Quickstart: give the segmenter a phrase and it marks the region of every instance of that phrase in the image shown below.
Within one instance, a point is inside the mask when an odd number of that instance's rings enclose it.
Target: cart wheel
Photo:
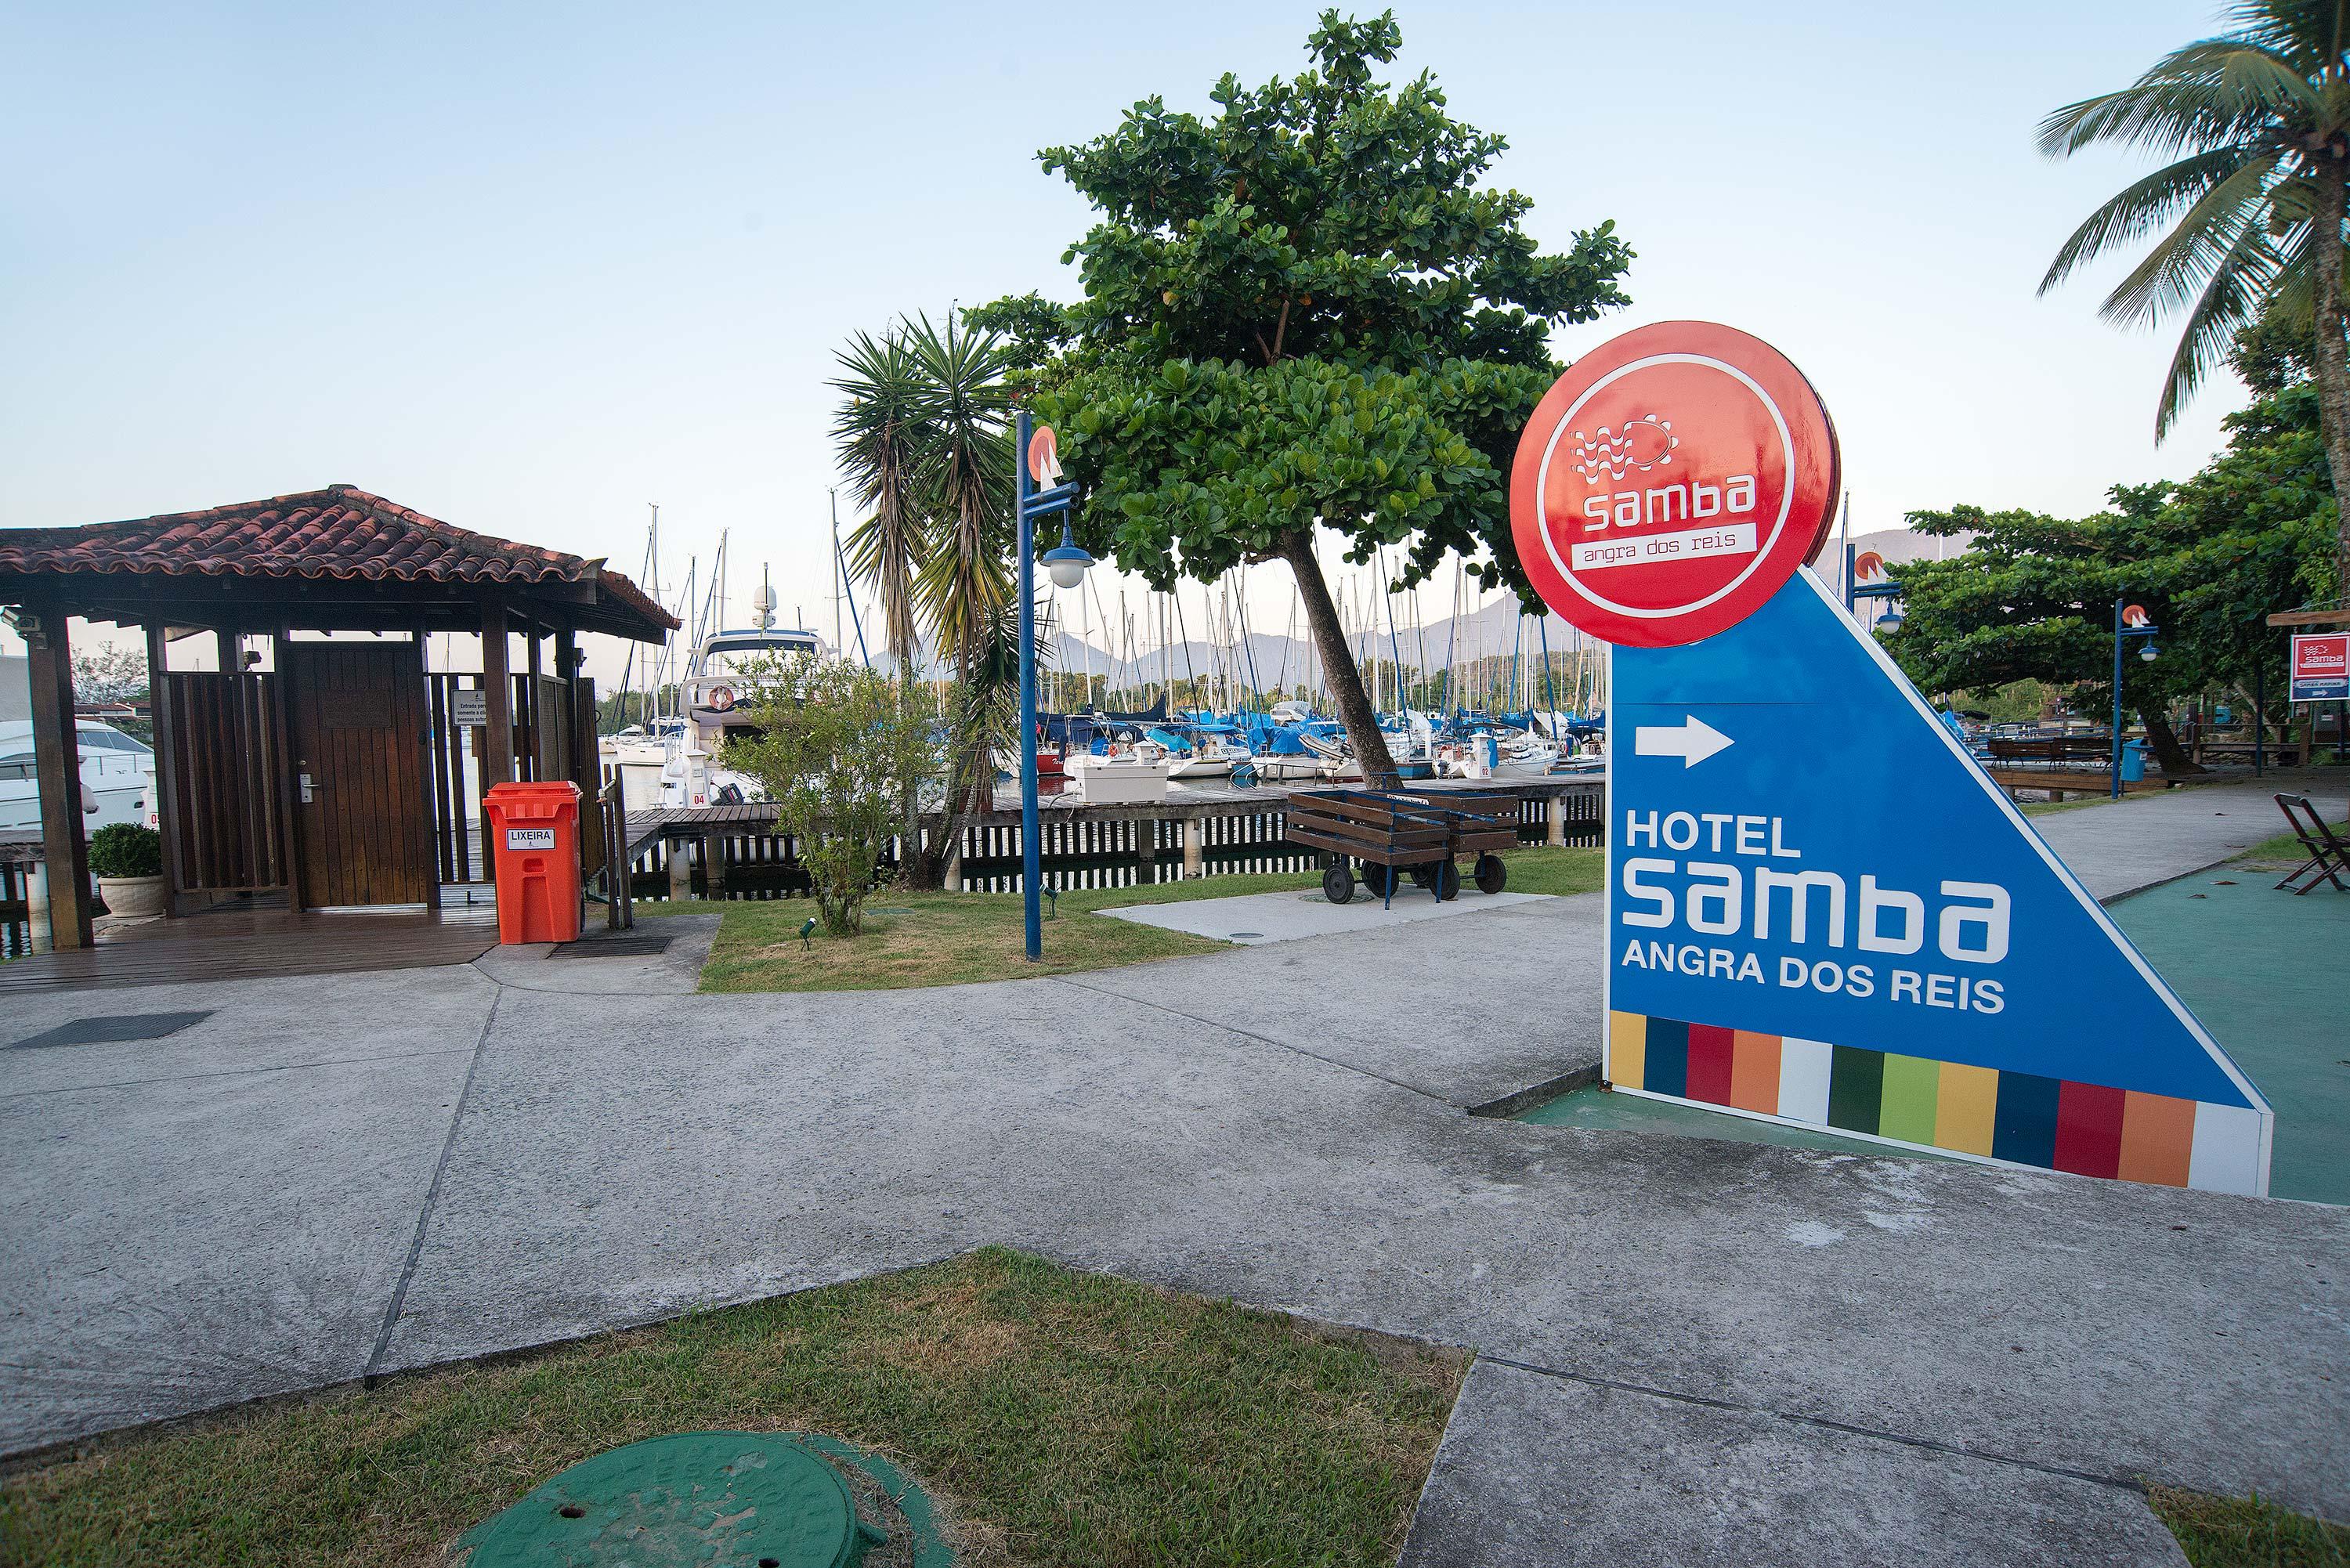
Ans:
[[[1487,853],[1480,855],[1475,866],[1474,879],[1481,891],[1488,895],[1497,895],[1505,888],[1507,877],[1506,863],[1497,855]]]
[[[1434,892],[1439,901],[1451,901],[1458,897],[1461,886],[1461,877],[1457,864],[1449,859],[1438,863],[1433,870]]]
[[[1362,868],[1361,880],[1366,890],[1373,896],[1384,898],[1391,897],[1397,879],[1396,867],[1366,862]]]
[[[1346,904],[1352,898],[1355,888],[1355,878],[1342,860],[1326,868],[1323,875],[1323,888],[1326,899],[1332,904]]]

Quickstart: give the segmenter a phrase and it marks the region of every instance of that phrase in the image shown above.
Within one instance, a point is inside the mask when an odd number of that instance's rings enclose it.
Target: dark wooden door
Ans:
[[[425,903],[432,887],[423,772],[424,683],[411,643],[281,643],[281,672],[289,721],[302,903],[311,907]]]

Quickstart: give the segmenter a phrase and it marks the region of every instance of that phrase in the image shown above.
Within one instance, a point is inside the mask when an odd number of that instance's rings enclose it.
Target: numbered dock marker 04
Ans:
[[[1673,448],[1611,423],[1599,454],[1637,459],[1703,452],[1676,481],[1691,492],[1752,472],[1758,526],[1748,577],[1722,568],[1655,571],[1616,589],[1603,566],[1573,581],[1576,556],[1534,577],[1554,609],[1586,630],[1618,642],[1611,662],[1606,1077],[1618,1090],[1971,1159],[2239,1192],[2265,1192],[2273,1119],[2263,1098],[2052,852],[1885,654],[1809,570],[1772,555],[1787,538],[1823,539],[1835,488],[1801,479],[1834,474],[1834,454],[1804,453],[1801,420],[1788,418],[1789,460],[1733,397],[1727,439],[1675,404]],[[1643,329],[1586,357],[1562,382],[1567,410],[1616,366],[1708,360],[1717,379],[1783,388],[1794,369],[1767,347],[1721,327],[1680,324]],[[1517,457],[1513,514],[1543,524],[1542,551],[1581,510],[1556,504],[1555,430],[1537,419]],[[1648,513],[1654,472],[1641,483],[1627,538],[1671,538],[1679,517]],[[1624,615],[1679,600],[1678,615]]]

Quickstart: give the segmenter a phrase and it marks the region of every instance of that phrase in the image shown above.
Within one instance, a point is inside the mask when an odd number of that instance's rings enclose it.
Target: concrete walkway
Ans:
[[[1429,892],[1406,884],[1389,903],[1360,889],[1347,904],[1333,904],[1319,892],[1287,891],[1111,909],[1100,911],[1114,918],[1248,945],[1355,931],[1381,930],[1413,922],[1449,918],[1517,905],[1543,896],[1519,893],[1482,894],[1471,886],[1453,900],[1440,903]]]
[[[2280,789],[2307,794],[2329,821],[2340,821],[2350,807],[2350,781],[2321,779],[2313,785],[2304,773],[2287,779],[2196,785],[2029,818],[2035,828],[2098,899],[2108,901],[2215,864],[2289,829],[2272,796]]]
[[[1580,897],[1090,975],[939,991],[756,997],[606,992],[632,958],[542,960],[510,952],[472,968],[27,998],[9,1039],[99,1012],[216,1010],[166,1041],[0,1052],[0,1452],[251,1397],[567,1337],[1008,1242],[1082,1266],[1480,1350],[1405,1555],[1411,1564],[2180,1562],[2133,1486],[2146,1477],[2350,1516],[2350,1211],[1985,1168],[1524,1125],[1461,1113],[1596,1058],[1597,899]]]

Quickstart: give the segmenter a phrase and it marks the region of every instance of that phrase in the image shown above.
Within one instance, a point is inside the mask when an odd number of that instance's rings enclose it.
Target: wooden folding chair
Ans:
[[[2341,877],[2350,872],[2350,841],[2345,841],[2322,817],[2305,795],[2277,794],[2273,798],[2283,812],[2310,859],[2275,886],[2280,889],[2290,888],[2299,896],[2314,888],[2321,878],[2330,882],[2337,890],[2350,892]]]

